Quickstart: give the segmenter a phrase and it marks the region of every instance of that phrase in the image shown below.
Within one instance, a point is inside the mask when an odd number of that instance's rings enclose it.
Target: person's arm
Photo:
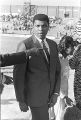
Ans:
[[[23,51],[23,52],[14,53],[10,54],[1,54],[0,57],[0,67],[2,67],[14,65],[24,63],[26,62],[26,52]]]
[[[54,85],[54,89],[52,94],[52,96],[51,95],[50,102],[48,103],[48,105],[50,108],[51,106],[55,105],[56,101],[57,101],[57,97],[59,96],[59,93],[60,93],[60,83],[61,83],[61,64],[60,64],[59,56],[58,56],[58,50],[57,50],[57,56],[56,57],[57,59],[56,59],[57,61],[56,60],[55,85]],[[57,49],[57,48],[56,48]]]
[[[21,64],[25,63],[29,55],[35,54],[35,52],[39,51],[37,50],[39,49],[33,48],[29,50],[25,50],[20,52],[8,54],[0,54],[0,67],[11,66],[12,65]]]
[[[25,85],[25,78],[26,80],[25,76],[26,70],[27,62],[26,62],[22,64],[17,64],[14,66],[13,73],[13,78],[14,86],[15,90],[16,98],[19,103],[20,110],[24,112],[28,110],[28,107],[25,102],[25,97],[24,93]],[[25,45],[23,44],[25,43],[20,43],[17,48],[17,52],[16,50],[17,53],[20,52],[27,50],[26,49]]]
[[[76,68],[78,65],[78,60],[79,54],[81,51],[80,49],[79,51],[77,50],[79,49],[75,50],[73,55],[69,60],[69,65],[71,69],[76,69]]]
[[[60,68],[61,70],[59,58],[57,61],[57,69],[56,67],[57,71],[56,69],[55,81],[54,90],[52,95],[48,104],[48,107],[50,107],[54,106],[56,102],[58,97],[60,94],[60,87],[61,77]]]
[[[55,85],[54,92],[55,94],[59,94],[60,90],[61,77],[61,66],[59,57],[58,52],[58,48],[57,50],[57,54],[56,58],[57,58],[56,64],[56,68],[55,79]],[[56,46],[56,48],[57,48],[57,47]]]
[[[21,64],[17,64],[14,66],[13,75],[14,86],[16,95],[16,98],[19,103],[19,106],[22,112],[23,111],[24,112],[28,110],[27,101],[25,104],[26,98],[24,97],[26,97],[24,92],[25,88],[25,84],[26,86],[25,81],[26,77],[25,79],[27,71],[27,69],[28,61],[27,63],[28,59],[28,57],[27,58],[27,59],[25,63]],[[24,43],[20,43],[17,48],[17,52],[27,51],[27,56],[33,56],[32,55],[32,54],[36,54],[38,51],[38,49],[36,48],[26,49],[25,44]]]

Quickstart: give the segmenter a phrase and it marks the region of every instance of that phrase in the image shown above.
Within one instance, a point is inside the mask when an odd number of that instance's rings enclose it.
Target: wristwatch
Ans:
[[[59,93],[55,93],[53,94],[59,96]]]

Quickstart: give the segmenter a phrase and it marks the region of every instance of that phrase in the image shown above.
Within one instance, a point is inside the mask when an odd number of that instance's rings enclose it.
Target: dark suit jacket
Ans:
[[[50,49],[50,67],[45,57],[45,55],[43,51],[42,50],[36,55],[29,56],[26,63],[14,66],[14,70],[13,74],[14,80],[14,86],[17,100],[21,102],[27,102],[27,103],[29,106],[38,107],[43,105],[47,103],[51,95],[55,92],[55,93],[59,93],[60,87],[60,64],[58,56],[57,44],[53,41],[48,39],[46,39]],[[35,37],[34,35],[29,38],[25,40],[18,45],[17,51],[19,51],[19,52],[24,50],[26,49],[30,49],[34,47],[39,48],[41,47],[39,42]],[[20,51],[19,49],[20,45],[21,46]],[[24,44],[24,48],[22,47]]]

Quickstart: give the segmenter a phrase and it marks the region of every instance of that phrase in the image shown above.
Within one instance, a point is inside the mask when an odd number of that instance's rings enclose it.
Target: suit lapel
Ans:
[[[33,43],[33,47],[38,48],[42,48],[39,42],[34,35],[32,35],[32,39],[34,44]]]
[[[32,39],[34,44],[33,47],[40,48],[42,48],[39,42],[35,36],[33,34]],[[40,50],[40,53],[43,58],[48,69],[49,69],[49,65],[44,52],[43,50]]]

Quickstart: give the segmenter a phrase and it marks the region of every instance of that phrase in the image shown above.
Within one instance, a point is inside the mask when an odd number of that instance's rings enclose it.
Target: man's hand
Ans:
[[[29,110],[29,109],[26,103],[22,102],[19,102],[19,106],[21,111],[26,112]]]
[[[48,107],[53,107],[57,101],[58,95],[59,94],[53,94],[50,99],[49,104],[48,102]]]
[[[44,49],[40,48],[34,48],[36,47],[30,49],[25,51],[26,52],[26,56],[28,56],[37,55],[39,52],[40,51]]]

